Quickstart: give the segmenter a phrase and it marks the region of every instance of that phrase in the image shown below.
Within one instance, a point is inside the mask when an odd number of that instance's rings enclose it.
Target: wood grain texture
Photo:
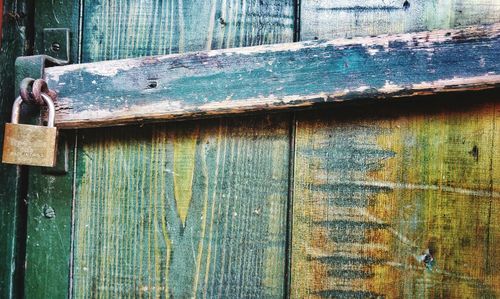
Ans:
[[[71,247],[71,218],[73,203],[74,139],[74,132],[65,132],[59,139],[59,150],[62,154],[58,156],[59,164],[64,163],[63,156],[65,151],[67,155],[67,174],[47,174],[46,168],[34,167],[30,169],[27,199],[28,205],[25,276],[24,281],[24,292],[25,298],[69,298],[69,291]]]
[[[0,47],[1,47],[3,35],[2,33],[3,33],[2,29],[3,25],[3,0],[0,0]]]
[[[288,175],[288,118],[274,115],[262,118],[245,118],[238,120],[218,120],[127,128],[118,128],[83,131],[78,146],[78,171],[75,215],[74,274],[74,294],[75,298],[128,296],[135,297],[211,298],[215,297],[232,298],[254,297],[259,298],[283,297],[285,262],[285,239]]]
[[[80,39],[79,25],[80,21],[80,0],[60,0],[58,1],[33,1],[34,24],[36,24],[33,29],[34,31],[34,54],[45,54],[50,56],[57,57],[61,52],[56,53],[52,51],[47,51],[44,46],[44,41],[46,38],[49,43],[57,42],[62,45],[66,45],[66,41],[54,40],[49,40],[55,37],[44,36],[44,29],[51,28],[66,28],[70,30],[70,41],[69,45],[70,53],[69,59],[71,63],[80,63],[80,51],[79,47]],[[65,52],[65,49],[60,50]]]
[[[487,102],[480,99],[480,95],[471,93],[461,98],[451,97],[445,101],[432,98],[426,102],[344,108],[329,113],[302,113],[297,116],[297,123],[292,248],[292,298],[361,298],[382,296],[388,298],[494,298],[500,296],[500,271],[498,265],[500,251],[495,244],[500,236],[498,216],[500,201],[500,187],[498,177],[499,155],[496,146],[500,137],[498,96],[490,94]],[[475,104],[468,102],[472,95]],[[427,250],[431,255],[425,258]]]
[[[23,198],[25,186],[22,181],[25,177],[23,172],[15,166],[0,163],[0,298],[13,298],[22,297],[22,285],[24,257],[24,220],[22,216],[25,210]],[[0,22],[0,65],[0,144],[3,144],[4,123],[10,120],[11,106],[15,99],[15,91],[14,87],[15,77],[14,62],[16,57],[25,54],[24,44],[26,40],[23,29],[26,24],[25,19],[16,19],[21,10],[21,5],[25,1],[4,0],[2,4],[3,12]],[[3,152],[0,148],[0,156]]]
[[[495,23],[500,21],[500,5],[499,1],[483,0],[366,0],[342,0],[338,1],[320,0],[301,0],[300,34],[301,40],[326,39],[410,32],[429,30],[454,28],[464,26]]]
[[[168,0],[164,1],[144,0],[123,1],[111,0],[85,0],[84,5],[83,50],[83,61],[97,61],[122,58],[179,53],[184,52],[285,42],[292,42],[294,17],[293,15],[293,0],[278,0],[262,1],[252,0],[180,1]]]
[[[288,119],[274,116],[267,118],[160,125],[153,127],[85,131],[79,143],[76,220],[74,255],[75,259],[73,293],[75,297],[110,296],[148,297],[153,296],[181,298],[198,297],[281,297],[284,291],[286,199],[288,180]],[[84,5],[82,52],[83,62],[229,47],[292,41],[293,1],[86,1]],[[147,88],[155,85],[155,77],[148,77]]]
[[[72,298],[69,292],[71,249],[71,219],[73,200],[73,152],[75,136],[73,131],[67,131],[59,134],[59,150],[66,150],[68,157],[68,173],[49,174],[46,169],[31,167],[28,176],[24,178],[29,182],[26,197],[22,199],[27,205],[27,213],[22,221],[26,224],[25,241],[25,261],[23,262],[24,276],[19,278],[18,292],[23,292],[25,296],[17,296],[13,298]],[[71,63],[78,61],[78,0],[65,0],[63,1],[22,1],[29,2],[29,7],[23,7],[23,13],[30,15],[24,18],[35,22],[35,26],[28,26],[18,32],[28,36],[34,54],[54,54],[44,52],[44,37],[43,32],[44,28],[70,28],[71,32]],[[42,72],[41,63],[37,63],[32,59],[26,59],[16,65],[16,86],[25,77],[40,78]],[[38,122],[38,108],[32,106],[31,110],[32,121]],[[63,156],[59,156],[57,161],[61,164]],[[64,140],[69,141],[67,149]],[[29,112],[25,105],[24,113]],[[58,42],[57,39],[49,42]]]
[[[321,41],[275,45],[123,60],[50,68],[46,69],[46,79],[50,87],[58,92],[56,125],[63,128],[106,126],[178,118],[191,118],[311,106],[316,104],[368,98],[389,98],[427,94],[460,90],[498,87],[500,72],[500,23],[494,25],[461,30],[439,31],[346,40]]]

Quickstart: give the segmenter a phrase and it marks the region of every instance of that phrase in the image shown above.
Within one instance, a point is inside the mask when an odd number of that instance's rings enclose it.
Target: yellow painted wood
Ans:
[[[494,242],[500,235],[497,212],[500,202],[498,179],[498,150],[493,146],[498,138],[498,96],[485,103],[478,98],[476,104],[468,104],[456,97],[442,103],[433,98],[424,105],[410,104],[346,108],[336,112],[324,113],[303,113],[298,116],[297,125],[292,248],[292,275],[291,298],[302,298],[383,296],[387,298],[411,297],[416,298],[493,298],[500,295],[500,272],[497,261],[500,257],[500,252]],[[428,251],[434,260],[422,261]]]
[[[185,223],[192,196],[192,188],[194,172],[196,142],[199,132],[195,130],[186,134],[179,134],[180,138],[174,138],[174,170],[175,175],[173,176],[174,182],[174,193],[178,212],[183,224]]]
[[[74,297],[164,297],[187,298],[195,296],[202,298],[282,297],[284,288],[286,211],[288,180],[288,117],[276,116],[245,118],[238,120],[220,120],[127,128],[101,129],[98,134],[91,130],[82,132],[79,139],[76,205],[74,213],[76,219],[74,253]]]

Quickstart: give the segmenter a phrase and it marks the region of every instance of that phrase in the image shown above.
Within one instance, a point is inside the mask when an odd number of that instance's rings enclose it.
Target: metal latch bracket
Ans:
[[[40,55],[26,56],[18,57],[15,62],[15,70],[16,74],[15,81],[15,90],[19,91],[20,85],[23,79],[28,78],[38,79],[44,77],[44,71],[47,67],[64,65],[69,64],[70,50],[70,37],[68,28],[47,28],[43,30],[43,36],[44,54]],[[68,148],[66,138],[60,138],[58,148],[58,157],[56,166],[49,168],[44,168],[42,173],[55,175],[68,173]],[[27,107],[21,112],[27,119],[36,117],[39,112],[37,107],[32,107],[29,105],[24,105]]]

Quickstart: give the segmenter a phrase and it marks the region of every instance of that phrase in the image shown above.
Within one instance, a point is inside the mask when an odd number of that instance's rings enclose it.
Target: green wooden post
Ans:
[[[68,165],[68,172],[64,174],[48,174],[44,169],[38,168],[30,169],[27,197],[27,213],[25,221],[27,225],[26,242],[26,267],[24,281],[24,292],[26,298],[67,298],[69,294],[71,251],[71,216],[73,203],[73,167],[75,131],[67,131],[60,134],[59,151],[67,149]],[[34,20],[35,24],[34,37],[34,53],[50,55],[52,53],[44,53],[43,36],[43,28],[70,28],[70,62],[78,61],[78,26],[79,10],[78,1],[34,1]],[[35,72],[29,76],[37,77],[41,75]]]
[[[0,298],[8,298],[22,296],[23,292],[22,286],[24,257],[25,221],[24,216],[25,212],[24,199],[25,187],[22,182],[25,177],[25,172],[11,165],[0,164],[0,294]],[[14,88],[15,82],[14,62],[16,57],[26,53],[27,40],[26,35],[27,31],[26,24],[27,19],[25,1],[15,1],[5,0],[0,2],[2,14],[0,19],[3,23],[1,27],[0,37],[1,41],[0,64],[0,142],[3,142],[3,123],[10,121],[10,115],[11,107],[16,95]],[[2,150],[0,147],[0,155]]]

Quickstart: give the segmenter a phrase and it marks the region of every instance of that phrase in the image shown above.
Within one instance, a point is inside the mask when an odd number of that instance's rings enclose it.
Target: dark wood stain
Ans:
[[[25,221],[26,205],[22,200],[26,192],[26,186],[22,180],[26,180],[26,169],[18,169],[15,165],[0,164],[0,294],[0,298],[23,297],[23,291],[24,261],[26,228]],[[25,19],[10,18],[21,12],[16,1],[2,0],[0,4],[0,143],[3,143],[4,123],[10,120],[10,112],[16,95],[14,62],[16,57],[25,54],[26,35],[21,30],[26,24]],[[0,145],[0,156],[2,150]]]
[[[290,296],[294,298],[423,297],[479,297],[494,298],[500,294],[499,271],[495,270],[500,251],[491,247],[500,234],[497,218],[500,196],[500,181],[496,169],[500,164],[494,147],[500,139],[498,127],[498,96],[489,94],[489,101],[466,104],[467,95],[438,101],[429,99],[418,104],[412,103],[350,107],[341,108],[336,111],[299,113],[297,117],[294,205],[293,210],[292,280]],[[480,148],[484,148],[480,155],[476,155]]]
[[[3,24],[3,0],[0,0],[0,48],[2,44],[3,34],[2,28]]]

